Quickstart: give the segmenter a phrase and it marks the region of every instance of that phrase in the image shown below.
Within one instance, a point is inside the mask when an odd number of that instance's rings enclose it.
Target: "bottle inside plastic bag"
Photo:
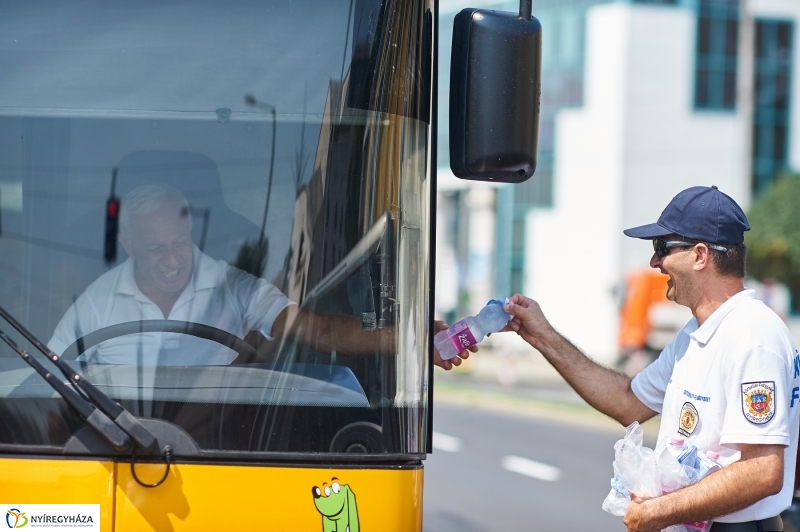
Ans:
[[[667,494],[687,486],[690,484],[690,479],[683,465],[679,462],[674,449],[671,449],[668,444],[658,455],[658,466],[661,484],[661,494]]]
[[[720,454],[711,450],[706,453],[697,452],[695,462],[695,468],[698,472],[697,475],[700,480],[709,474],[722,469],[718,461]],[[684,526],[688,532],[708,532],[713,524],[712,520],[687,523]]]
[[[611,481],[611,490],[603,503],[602,509],[616,516],[624,516],[631,502],[630,498],[632,492],[652,497],[656,497],[667,494],[695,483],[704,477],[721,468],[717,461],[720,456],[716,452],[701,453],[694,444],[686,446],[683,438],[674,438],[665,446],[654,451],[642,445],[643,439],[642,428],[635,422],[626,428],[626,436],[615,444],[614,477]],[[713,520],[672,525],[661,532],[709,532]]]
[[[447,360],[456,356],[468,348],[481,342],[487,334],[500,331],[510,321],[511,316],[503,311],[503,301],[490,300],[484,308],[477,315],[465,318],[447,329],[436,334],[434,338],[434,343],[442,359]]]
[[[713,451],[709,451],[705,454],[698,452],[695,464],[695,467],[698,471],[698,475],[701,479],[710,474],[721,469],[723,467],[718,463],[719,453]]]
[[[675,435],[671,437],[670,442],[667,443],[666,448],[676,459],[686,450],[685,439],[684,437]]]

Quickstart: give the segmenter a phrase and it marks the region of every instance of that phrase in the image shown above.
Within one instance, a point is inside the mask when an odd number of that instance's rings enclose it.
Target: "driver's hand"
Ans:
[[[456,356],[448,360],[443,360],[440,355],[437,349],[434,346],[434,364],[446,370],[451,370],[454,366],[458,366],[469,357],[469,352],[478,352],[478,346],[472,346],[466,350]],[[434,335],[442,331],[446,330],[449,326],[442,321],[434,320]]]

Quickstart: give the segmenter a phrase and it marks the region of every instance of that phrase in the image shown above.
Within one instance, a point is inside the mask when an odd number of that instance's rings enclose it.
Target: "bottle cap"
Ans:
[[[686,439],[680,436],[672,436],[671,439],[671,443],[675,445],[684,445]]]
[[[708,451],[706,454],[706,456],[710,459],[714,461],[716,461],[718,460],[720,456],[719,453],[718,453],[714,451]]]

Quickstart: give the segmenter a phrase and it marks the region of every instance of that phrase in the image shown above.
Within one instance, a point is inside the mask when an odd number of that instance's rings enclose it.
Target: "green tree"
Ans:
[[[760,280],[771,277],[787,285],[792,293],[792,303],[793,311],[800,311],[800,175],[783,175],[778,177],[768,191],[754,201],[748,213],[748,217],[752,230],[746,233],[747,257],[747,270],[750,275]]]

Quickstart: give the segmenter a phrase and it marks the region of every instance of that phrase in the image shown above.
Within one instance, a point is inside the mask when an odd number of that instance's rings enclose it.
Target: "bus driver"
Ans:
[[[172,320],[210,325],[243,338],[251,331],[259,331],[267,340],[292,332],[298,340],[312,344],[320,351],[335,350],[352,355],[381,353],[381,345],[393,345],[393,328],[364,333],[360,321],[346,316],[321,315],[298,309],[278,288],[268,282],[206,255],[192,243],[189,203],[178,190],[155,184],[141,185],[127,194],[121,203],[119,241],[131,258],[96,279],[67,311],[57,326],[47,347],[59,354],[84,335],[111,325],[142,320]],[[174,333],[141,333],[108,340],[82,354],[80,359],[99,363],[153,365],[228,365],[237,357],[235,352],[217,343],[187,335]],[[469,355],[465,352],[450,361],[442,361],[436,351],[434,363],[448,370]],[[288,328],[295,320],[303,320],[300,326]],[[447,326],[437,322],[437,330]]]

